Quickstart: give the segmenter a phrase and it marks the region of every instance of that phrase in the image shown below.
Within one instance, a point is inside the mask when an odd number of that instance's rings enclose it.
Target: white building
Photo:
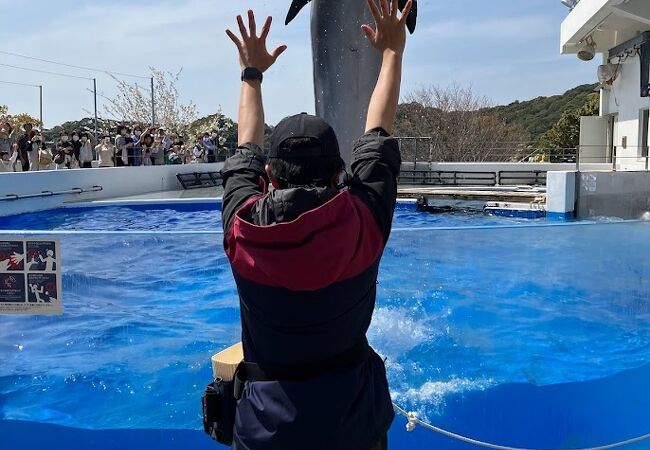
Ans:
[[[561,27],[561,50],[563,54],[576,54],[580,59],[587,60],[602,53],[603,66],[599,68],[598,78],[601,83],[601,117],[591,118],[582,118],[581,125],[580,148],[581,162],[612,162],[618,169],[637,170],[647,168],[650,124],[650,0],[562,0],[571,10]]]

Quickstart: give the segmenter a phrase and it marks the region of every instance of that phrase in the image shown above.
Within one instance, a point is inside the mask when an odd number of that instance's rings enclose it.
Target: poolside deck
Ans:
[[[422,197],[430,199],[487,201],[544,203],[546,199],[545,189],[485,187],[433,187],[411,186],[399,186],[398,191],[398,197],[404,199],[412,199]],[[167,202],[185,202],[213,200],[221,197],[223,192],[222,187],[211,187],[187,190],[162,191],[100,200],[92,202],[98,204],[110,202],[134,202],[139,203],[169,201]]]
[[[432,187],[410,186],[398,186],[398,198],[415,198],[424,197],[428,199],[446,199],[461,200],[486,201],[545,203],[546,201],[546,194],[545,189],[531,188],[526,188],[476,187]]]

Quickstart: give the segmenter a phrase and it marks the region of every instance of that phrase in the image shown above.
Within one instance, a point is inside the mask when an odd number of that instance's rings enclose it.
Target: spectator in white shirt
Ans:
[[[105,168],[108,167],[114,167],[114,163],[113,161],[115,148],[111,142],[110,136],[104,136],[101,140],[100,144],[95,147],[95,150],[98,156],[99,162],[99,167]]]
[[[14,165],[16,162],[18,156],[18,152],[14,152],[12,156],[10,157],[8,152],[0,152],[0,173],[7,172],[14,172]]]

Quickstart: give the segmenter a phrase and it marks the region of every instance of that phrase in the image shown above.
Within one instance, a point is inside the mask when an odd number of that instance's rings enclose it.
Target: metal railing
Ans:
[[[97,192],[103,190],[103,186],[94,186],[89,189],[77,188],[73,188],[68,190],[56,191],[42,191],[38,193],[30,194],[7,194],[3,197],[0,197],[0,201],[11,201],[35,198],[39,198],[57,196],[61,195],[76,194],[80,194],[90,192]]]
[[[423,170],[402,170],[397,183],[404,185],[433,186],[486,186],[490,187],[499,186],[516,186],[520,185],[541,186],[546,186],[546,171],[542,170],[508,170],[473,172],[465,171]]]
[[[479,143],[470,148],[460,150],[451,148],[430,138],[397,137],[402,154],[403,167],[407,167],[412,164],[413,170],[425,170],[427,164],[438,163],[480,163],[497,162],[520,163],[553,163],[574,164],[578,172],[581,168],[581,164],[595,164],[608,165],[614,170],[650,170],[650,146],[641,146],[581,145],[577,147],[555,148],[536,148],[534,144],[522,142],[495,142],[488,144]]]

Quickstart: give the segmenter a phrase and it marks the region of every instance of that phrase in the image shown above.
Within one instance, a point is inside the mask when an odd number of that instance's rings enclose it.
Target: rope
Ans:
[[[533,449],[505,446],[484,442],[460,435],[440,428],[420,420],[415,412],[408,412],[394,403],[392,404],[396,412],[406,417],[408,421],[405,429],[410,433],[418,425],[447,437],[478,446],[498,450],[540,450],[538,449]],[[566,449],[569,450],[606,450],[616,448],[650,439],[650,433],[614,443],[601,446],[578,449]]]

